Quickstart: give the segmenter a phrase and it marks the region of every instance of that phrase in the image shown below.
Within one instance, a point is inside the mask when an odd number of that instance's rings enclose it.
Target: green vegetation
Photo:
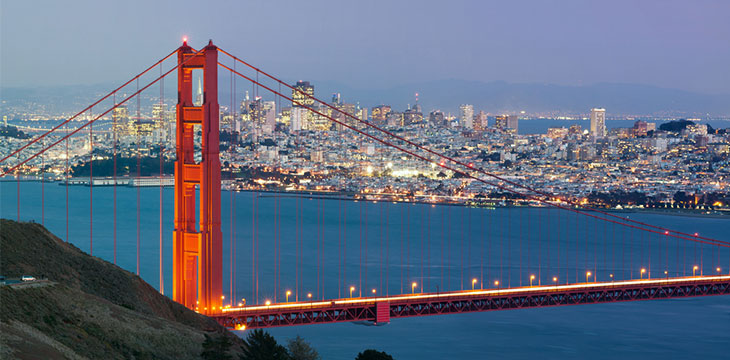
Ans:
[[[268,333],[260,329],[257,329],[250,332],[245,342],[245,346],[241,360],[286,360],[290,359],[287,349],[282,346]]]
[[[28,358],[159,359],[199,359],[203,351],[206,335],[216,341],[214,351],[229,346],[228,353],[235,358],[241,353],[243,341],[212,320],[188,309],[164,296],[138,277],[108,262],[84,253],[72,245],[55,237],[39,224],[0,219],[0,274],[11,278],[26,274],[49,279],[32,287],[0,286],[0,358],[17,358],[19,353]]]
[[[205,333],[205,340],[202,345],[203,350],[201,354],[201,358],[205,359],[216,360],[228,360],[233,358],[229,352],[232,344],[232,342],[228,337],[224,336],[212,337]]]
[[[298,335],[293,339],[288,340],[287,348],[289,355],[292,360],[317,360],[321,359],[321,358],[315,349],[310,346],[311,345]]]
[[[392,356],[384,352],[376,351],[377,350],[368,349],[358,354],[358,355],[355,360],[394,360]]]
[[[8,137],[20,139],[27,139],[31,138],[31,136],[17,129],[18,128],[13,126],[7,125],[9,126],[0,126],[0,137]]]
[[[659,130],[663,131],[672,132],[680,132],[685,129],[690,125],[696,124],[696,122],[684,119],[681,119],[664,123],[659,126]],[[706,124],[707,126],[708,133],[714,133],[715,131],[713,127],[708,124]]]

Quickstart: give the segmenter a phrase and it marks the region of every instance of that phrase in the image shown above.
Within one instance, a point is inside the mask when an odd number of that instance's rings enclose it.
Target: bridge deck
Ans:
[[[379,297],[335,299],[325,301],[295,302],[228,308],[224,309],[222,313],[211,316],[224,326],[235,329],[243,329],[324,323],[363,321],[383,323],[392,318],[527,308],[602,303],[730,294],[730,275],[718,275],[602,282],[595,282],[561,285],[548,285],[502,289],[457,291],[438,293],[422,293]],[[390,313],[383,311],[386,305]]]

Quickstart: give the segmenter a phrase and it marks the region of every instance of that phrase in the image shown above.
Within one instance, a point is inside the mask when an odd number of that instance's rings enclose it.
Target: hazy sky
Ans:
[[[216,44],[283,78],[339,82],[356,88],[374,88],[428,80],[455,79],[566,84],[575,85],[603,82],[638,83],[710,93],[730,94],[730,1],[606,0],[517,1],[395,0],[326,1],[314,0],[282,1],[277,0],[201,1],[115,1],[1,0],[1,32],[0,79],[2,86],[93,84],[123,81],[178,46],[183,35],[189,36],[191,45],[198,47],[213,39]]]

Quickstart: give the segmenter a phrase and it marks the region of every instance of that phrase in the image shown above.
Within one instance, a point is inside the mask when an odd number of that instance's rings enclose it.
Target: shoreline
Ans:
[[[437,206],[463,206],[489,209],[504,208],[550,208],[546,205],[541,206],[527,205],[505,205],[502,200],[486,200],[484,205],[461,202],[431,202],[418,200],[408,201],[391,199],[395,195],[379,194],[371,194],[375,196],[391,197],[383,199],[368,199],[369,194],[364,194],[342,191],[300,190],[292,191],[264,189],[260,190],[244,189],[236,189],[235,192],[252,192],[290,195],[294,197],[308,196],[319,197],[325,197],[333,200],[354,201],[385,202],[419,204]],[[637,213],[659,215],[707,218],[730,219],[730,210],[715,210],[711,211],[705,210],[681,209],[650,209],[632,208],[628,209],[600,208],[594,209],[582,209],[587,212],[602,211],[612,213]],[[28,182],[40,182],[40,177],[29,177],[17,179],[9,177],[1,177],[0,182],[13,182],[17,181]],[[129,187],[158,187],[158,184],[150,185],[140,185],[118,184],[118,186]],[[57,185],[65,185],[62,181],[47,179],[46,183],[57,183]],[[68,183],[73,186],[89,186],[88,183],[75,183]],[[129,181],[132,177],[121,178],[117,179]],[[93,186],[110,187],[114,185],[98,185]],[[222,188],[221,191],[233,191],[228,188]],[[356,198],[355,195],[361,195],[365,198]],[[163,184],[166,189],[172,185]],[[149,177],[154,180],[160,177]],[[429,195],[421,195],[425,198]]]

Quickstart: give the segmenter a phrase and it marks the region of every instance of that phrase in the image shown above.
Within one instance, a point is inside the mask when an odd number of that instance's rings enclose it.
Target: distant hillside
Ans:
[[[637,84],[601,83],[579,86],[532,83],[510,83],[502,81],[483,82],[451,79],[419,82],[386,88],[368,88],[368,83],[361,86],[349,86],[336,82],[305,78],[315,86],[315,95],[323,101],[330,101],[333,93],[341,93],[344,102],[359,103],[363,106],[370,107],[380,104],[390,104],[400,112],[415,101],[414,94],[419,92],[422,109],[427,112],[433,109],[439,109],[457,115],[459,105],[464,103],[475,104],[475,109],[492,113],[513,112],[523,110],[529,113],[556,112],[578,114],[586,114],[594,107],[606,107],[608,115],[651,115],[684,117],[713,116],[730,116],[730,94],[709,94]],[[17,105],[23,108],[27,101],[41,103],[51,112],[76,112],[116,87],[118,84],[86,85],[26,88],[1,88],[7,109]],[[219,94],[221,105],[228,106],[231,92],[225,87],[221,87]],[[166,103],[172,104],[176,96],[174,87],[166,87]],[[236,96],[237,101],[242,100],[246,90],[251,91],[250,86],[239,86],[240,91]],[[159,100],[143,96],[142,106],[149,106]],[[259,93],[266,98],[274,99],[269,93],[262,89]]]
[[[458,105],[465,103],[474,104],[475,109],[493,113],[508,112],[524,110],[528,113],[549,112],[557,112],[586,114],[594,107],[606,107],[608,115],[622,114],[687,116],[692,115],[730,116],[730,95],[711,95],[644,85],[603,83],[581,86],[568,86],[547,84],[467,81],[463,80],[441,80],[409,84],[385,89],[358,89],[331,82],[314,82],[316,95],[321,99],[329,101],[332,92],[340,92],[344,101],[350,102],[358,101],[364,105],[371,106],[383,103],[393,105],[401,112],[407,105],[414,103],[414,93],[419,92],[420,103],[425,111],[436,108],[458,115]]]
[[[51,234],[41,225],[0,219],[0,274],[9,277],[18,277],[23,274],[46,277],[51,281],[46,286],[30,287],[0,286],[0,293],[2,308],[0,312],[0,358],[16,358],[167,359],[191,359],[200,358],[205,333],[213,337],[227,336],[233,342],[232,351],[240,352],[242,341],[212,320],[187,309],[163,296],[137,276],[110,263],[87,254]]]

